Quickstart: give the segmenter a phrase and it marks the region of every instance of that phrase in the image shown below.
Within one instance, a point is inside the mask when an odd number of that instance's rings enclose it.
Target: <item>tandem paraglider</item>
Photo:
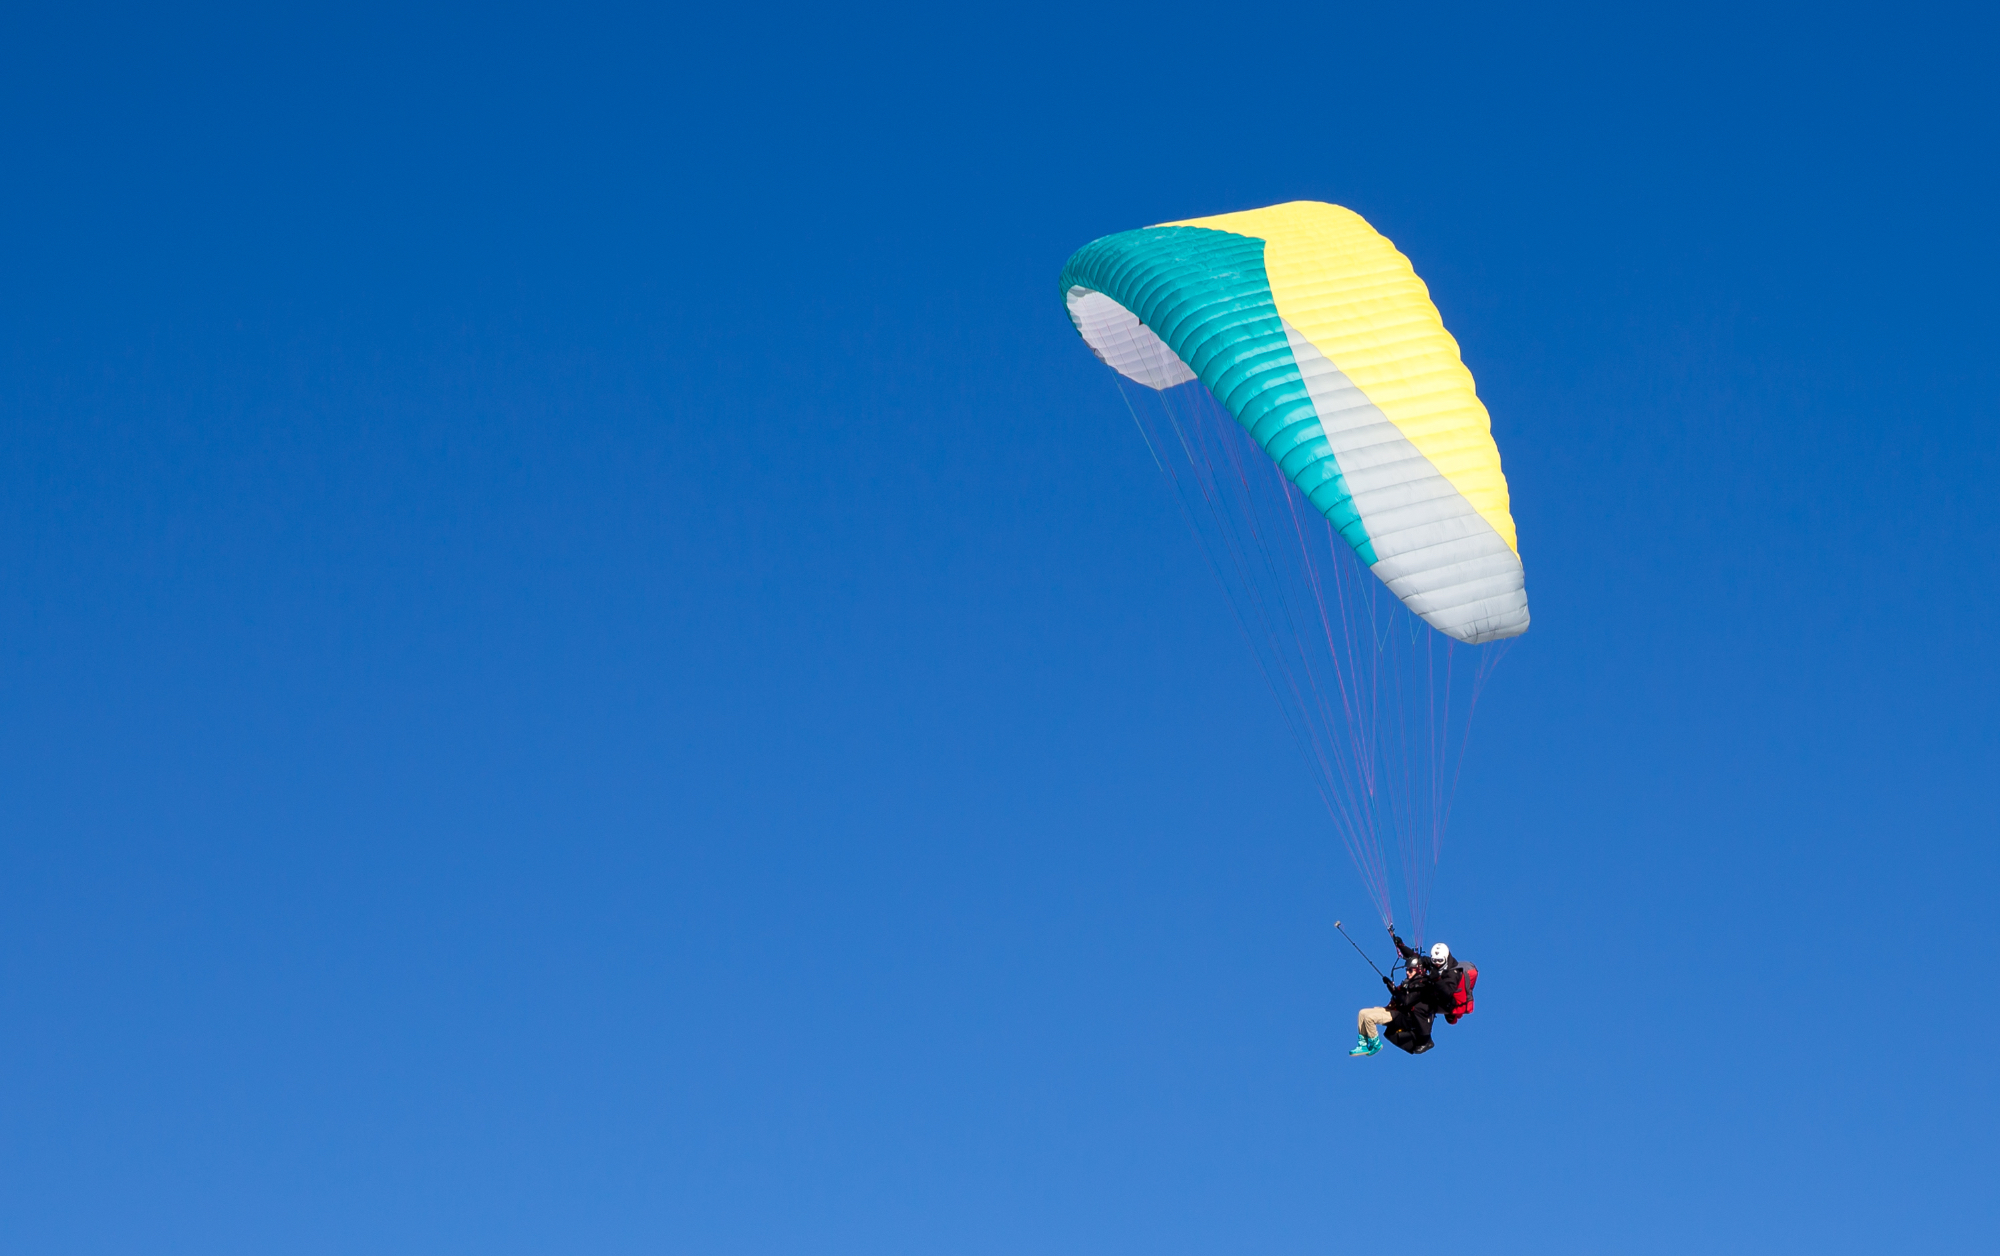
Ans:
[[[1390,996],[1383,1006],[1362,1008],[1357,1015],[1357,1040],[1349,1056],[1371,1056],[1378,1053],[1384,1040],[1415,1056],[1433,1048],[1432,1028],[1435,1017],[1442,1014],[1450,1025],[1475,1011],[1474,993],[1479,969],[1455,956],[1444,942],[1434,943],[1427,954],[1407,945],[1391,929],[1390,936],[1404,963],[1405,977],[1397,984],[1376,970]],[[1334,927],[1345,935],[1340,921]]]
[[[1508,488],[1488,413],[1426,287],[1404,255],[1354,211],[1316,201],[1292,203],[1114,233],[1080,248],[1063,267],[1058,287],[1073,326],[1113,376],[1231,603],[1368,896],[1406,963],[1385,1004],[1361,1011],[1356,1055],[1378,1051],[1382,1037],[1416,1055],[1430,1049],[1432,1019],[1469,1013],[1476,970],[1453,960],[1447,947],[1422,950],[1431,883],[1441,852],[1475,705],[1506,645],[1530,625],[1524,574]],[[1415,946],[1396,936],[1398,907]]]

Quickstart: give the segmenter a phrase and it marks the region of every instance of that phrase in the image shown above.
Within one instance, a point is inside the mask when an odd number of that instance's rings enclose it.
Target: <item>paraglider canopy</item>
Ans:
[[[1425,287],[1405,257],[1355,212],[1319,201],[1294,203],[1122,232],[1092,242],[1071,256],[1059,280],[1071,320],[1092,350],[1123,377],[1157,391],[1199,379],[1398,598],[1439,632],[1473,645],[1525,632],[1530,619],[1508,492],[1485,408]]]

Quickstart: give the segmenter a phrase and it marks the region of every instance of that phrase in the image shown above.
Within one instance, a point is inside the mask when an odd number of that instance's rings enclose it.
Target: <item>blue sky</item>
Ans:
[[[1994,1227],[1995,672],[1994,29],[1983,11],[1734,6],[1666,11],[1055,6],[994,11],[346,7],[12,13],[0,33],[7,248],[0,257],[0,1225],[18,1250],[52,1252],[1298,1253],[1410,1243],[1490,1253],[1974,1250]],[[1535,620],[1485,696],[1431,928],[1482,967],[1479,1011],[1424,1058],[1344,1056],[1372,979],[1329,927],[1368,912],[1221,598],[1108,378],[1070,330],[1053,285],[1070,250],[1112,230],[1298,198],[1353,207],[1414,258],[1481,385],[1511,479]]]

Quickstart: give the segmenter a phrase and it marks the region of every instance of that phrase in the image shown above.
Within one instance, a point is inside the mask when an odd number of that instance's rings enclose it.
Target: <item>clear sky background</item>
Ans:
[[[55,1253],[1284,1254],[1395,1247],[1499,1253],[1977,1251],[1996,1216],[1996,678],[1995,33],[1984,9],[1614,9],[1336,6],[507,8],[15,9],[0,30],[0,318],[0,1229],[10,1250]],[[1511,480],[1535,619],[1483,701],[1431,927],[1482,967],[1479,1010],[1427,1056],[1348,1060],[1353,1010],[1380,990],[1330,925],[1370,914],[1219,593],[1105,372],[1069,328],[1054,282],[1071,250],[1113,230],[1298,198],[1355,208],[1413,257],[1480,382]]]

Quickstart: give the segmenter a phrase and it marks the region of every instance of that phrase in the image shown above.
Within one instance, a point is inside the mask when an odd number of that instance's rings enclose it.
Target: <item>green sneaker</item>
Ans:
[[[1377,1053],[1381,1049],[1382,1040],[1379,1036],[1373,1037],[1358,1034],[1356,1045],[1349,1051],[1350,1056],[1371,1056]]]

